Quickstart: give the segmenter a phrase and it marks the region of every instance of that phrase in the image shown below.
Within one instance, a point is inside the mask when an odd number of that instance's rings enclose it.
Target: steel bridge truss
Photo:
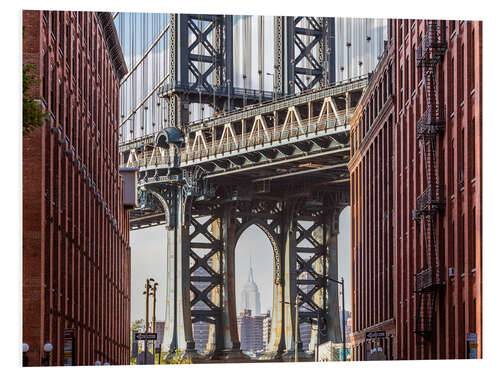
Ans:
[[[230,110],[235,106],[239,107],[273,99],[273,93],[249,89],[237,88],[233,86],[233,18],[229,15],[177,14],[170,14],[170,34],[169,79],[168,83],[159,89],[159,96],[167,100],[169,104],[169,127],[176,127],[181,128],[189,123],[189,105],[193,103],[210,104],[216,113],[223,109]]]
[[[301,92],[318,86],[325,86],[335,81],[335,46],[334,41],[335,35],[334,18],[318,17],[275,17],[275,66],[277,77],[277,86],[284,94],[294,94],[297,90]]]
[[[189,104],[194,103],[209,104],[218,112],[272,100],[275,96],[270,92],[234,87],[233,68],[233,16],[223,15],[170,14],[170,47],[168,83],[159,89],[159,96],[167,100],[169,104],[168,126],[181,128],[189,123]],[[276,89],[279,96],[287,95],[329,85],[335,81],[335,50],[334,39],[335,35],[334,18],[314,17],[275,17],[275,61]]]
[[[243,358],[238,337],[235,298],[235,246],[242,233],[252,225],[259,226],[269,239],[273,250],[273,300],[271,336],[266,358],[293,358],[296,337],[293,329],[295,322],[295,309],[294,302],[297,294],[303,298],[299,306],[299,323],[316,323],[318,318],[326,325],[320,332],[313,330],[310,349],[316,342],[333,341],[341,342],[337,284],[327,282],[327,277],[337,278],[337,250],[338,218],[341,211],[350,202],[346,191],[331,193],[318,193],[305,198],[284,198],[280,200],[249,198],[240,187],[219,186],[215,190],[195,181],[203,176],[198,166],[182,170],[182,177],[170,183],[143,183],[141,201],[144,207],[162,207],[167,230],[167,306],[165,332],[163,348],[171,353],[178,348],[187,356],[195,358],[200,357],[196,352],[193,334],[193,323],[203,321],[210,324],[209,340],[205,352],[205,358],[218,359],[232,359]],[[306,355],[301,347],[301,356]]]
[[[349,139],[350,119],[368,81],[366,77],[351,81],[338,83],[332,86],[295,97],[283,99],[256,107],[230,113],[215,119],[191,124],[185,130],[185,142],[180,151],[179,157],[180,167],[198,166],[203,169],[209,179],[240,174],[245,171],[252,174],[252,183],[285,180],[295,174],[305,176],[312,172],[324,171],[326,177],[332,177],[332,173],[347,173],[346,163],[349,152]],[[156,141],[163,131],[121,145],[122,166],[140,168],[140,179],[154,179],[158,181],[167,181],[169,168],[174,164],[172,149],[168,150],[158,146]],[[272,165],[276,165],[276,170],[271,174],[260,173],[261,167],[267,168]],[[320,163],[312,163],[313,158],[320,158],[325,159]],[[290,167],[286,173],[280,172],[286,164]],[[327,160],[326,155],[330,155],[333,160]],[[295,160],[295,166],[288,165]]]

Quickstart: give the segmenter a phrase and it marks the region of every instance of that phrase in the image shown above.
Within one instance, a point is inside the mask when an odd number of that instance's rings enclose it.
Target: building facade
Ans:
[[[482,23],[474,21],[389,20],[388,25],[388,41],[385,55],[374,73],[353,121],[351,133],[352,159],[350,163],[352,211],[352,282],[354,359],[365,359],[367,343],[383,346],[387,357],[397,359],[445,359],[482,357]]]
[[[263,323],[266,317],[266,314],[256,316],[252,316],[251,310],[246,310],[243,312],[238,314],[237,319],[237,324],[241,347],[241,351],[249,353],[259,353],[264,351],[266,347],[263,336],[264,336],[263,331],[264,324]]]
[[[40,81],[32,90],[40,96],[42,105],[51,115],[44,125],[23,138],[23,342],[29,345],[27,356],[28,366],[51,365],[93,365],[97,360],[114,364],[128,364],[130,353],[130,258],[128,213],[123,204],[123,184],[118,167],[119,81],[127,71],[111,14],[89,12],[23,11],[23,64],[32,64]],[[52,343],[53,349],[48,358],[42,349],[45,343]]]
[[[351,180],[351,231],[352,303],[353,359],[358,360],[365,359],[367,346],[371,343],[370,332],[385,331],[387,336],[382,343],[387,352],[387,358],[392,358],[392,349],[395,333],[393,294],[393,268],[392,219],[391,215],[393,207],[392,192],[393,167],[391,162],[392,146],[392,135],[394,123],[393,68],[393,46],[389,43],[386,50],[375,71],[351,120],[351,159],[349,165]]]
[[[395,125],[393,135],[394,196],[393,230],[395,278],[394,298],[397,339],[395,351],[397,359],[450,358],[467,358],[467,338],[472,339],[470,345],[478,345],[477,356],[482,357],[482,197],[482,23],[474,21],[452,21],[390,20],[389,25],[389,37],[394,45],[395,73]]]

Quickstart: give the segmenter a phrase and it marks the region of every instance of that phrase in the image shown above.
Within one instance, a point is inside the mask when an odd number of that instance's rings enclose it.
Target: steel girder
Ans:
[[[169,352],[179,349],[188,357],[197,358],[193,333],[193,323],[203,321],[210,324],[209,340],[205,352],[205,358],[220,359],[234,359],[246,357],[241,353],[237,327],[234,278],[235,272],[235,247],[240,236],[248,227],[255,225],[262,229],[271,242],[273,253],[273,300],[271,337],[266,358],[291,358],[294,352],[295,299],[297,294],[303,298],[299,309],[299,322],[315,324],[319,315],[323,328],[319,334],[313,328],[311,349],[317,341],[322,342],[327,340],[340,341],[340,330],[337,285],[326,281],[326,277],[337,279],[337,250],[338,216],[342,208],[348,204],[347,192],[317,194],[311,197],[281,201],[252,199],[242,190],[228,188],[218,189],[212,198],[205,196],[192,180],[187,189],[185,184],[161,183],[145,185],[146,190],[157,200],[143,199],[146,205],[161,206],[164,210],[167,223],[167,272],[166,321],[163,347]],[[303,357],[307,348],[300,349]]]
[[[227,95],[223,94],[221,103],[220,88],[226,85],[227,80],[232,80],[233,71],[232,24],[232,16],[221,15],[170,14],[170,33],[169,82],[166,96],[169,103],[169,126],[179,128],[188,123],[189,119],[189,103],[197,102],[195,94],[201,90],[205,93],[212,93],[217,97],[216,105],[223,103]]]
[[[322,86],[335,82],[335,24],[334,18],[318,17],[275,17],[275,71],[278,89],[284,94],[291,94],[311,89],[317,85]]]

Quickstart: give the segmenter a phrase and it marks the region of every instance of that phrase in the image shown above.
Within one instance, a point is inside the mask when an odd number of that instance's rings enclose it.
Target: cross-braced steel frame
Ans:
[[[209,340],[204,354],[206,358],[231,360],[245,357],[240,348],[237,326],[235,298],[235,247],[240,236],[248,227],[255,225],[261,229],[269,239],[273,250],[273,299],[271,335],[266,358],[293,358],[295,342],[295,301],[297,294],[302,298],[299,307],[299,323],[316,323],[319,318],[322,330],[312,330],[311,349],[318,342],[329,340],[340,342],[339,310],[337,284],[327,282],[327,278],[337,279],[337,250],[338,219],[340,212],[348,203],[347,192],[318,193],[308,198],[284,198],[280,200],[250,199],[233,187],[201,187],[198,172],[183,170],[181,176],[170,183],[151,183],[142,186],[143,194],[142,204],[160,206],[164,209],[167,232],[167,302],[165,331],[163,348],[170,353],[179,348],[186,356],[195,358],[201,356],[196,352],[193,334],[193,323],[204,321],[210,324]],[[305,357],[307,348],[302,348],[299,340],[300,355]]]
[[[317,85],[324,86],[335,81],[335,23],[334,18],[320,17],[275,17],[275,63],[277,86],[282,93],[289,94],[311,89]]]

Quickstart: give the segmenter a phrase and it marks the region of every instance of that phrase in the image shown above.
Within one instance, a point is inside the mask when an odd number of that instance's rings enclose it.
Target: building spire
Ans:
[[[250,260],[249,265],[250,263],[249,271],[248,282],[250,283],[254,283],[253,271],[252,266],[252,256],[250,252]]]

